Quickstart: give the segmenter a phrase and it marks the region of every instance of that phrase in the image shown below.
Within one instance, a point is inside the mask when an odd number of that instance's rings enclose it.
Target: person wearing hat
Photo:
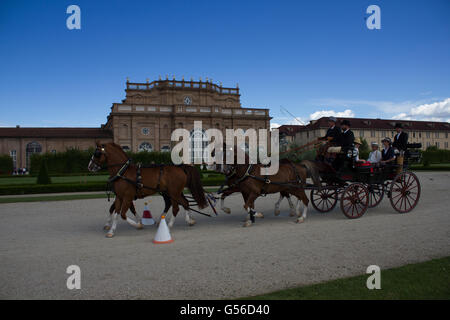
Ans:
[[[324,137],[318,138],[321,140],[327,140],[331,142],[331,143],[335,145],[339,145],[341,134],[341,130],[340,128],[336,126],[337,120],[335,117],[332,116],[328,118],[328,125],[329,127]]]
[[[407,149],[408,135],[407,133],[403,131],[403,127],[401,123],[397,123],[396,122],[395,127],[397,133],[394,137],[394,141],[392,145],[394,148],[398,149],[401,153],[406,151]]]
[[[382,140],[382,142],[384,147],[382,153],[382,160],[379,162],[382,164],[393,162],[396,158],[394,150],[391,145],[391,139],[388,137],[387,137]]]
[[[342,132],[341,139],[341,143],[342,149],[345,153],[349,150],[353,149],[354,141],[355,140],[353,132],[350,129],[350,121],[348,120],[343,120],[341,123]]]
[[[360,159],[359,156],[359,148],[362,144],[361,140],[358,138],[357,137],[354,141],[354,150],[356,154],[355,159],[355,161],[359,163],[362,163],[367,162],[363,159]]]
[[[381,161],[382,157],[382,155],[380,151],[379,152],[379,147],[378,143],[374,142],[372,142],[371,145],[372,150],[369,154],[369,156],[368,161],[371,163],[378,163]]]

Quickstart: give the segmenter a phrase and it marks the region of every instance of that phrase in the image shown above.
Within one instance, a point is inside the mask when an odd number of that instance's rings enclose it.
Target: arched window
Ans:
[[[139,145],[139,152],[144,151],[151,152],[153,149],[151,144],[147,142],[144,142]]]
[[[170,146],[164,145],[166,146],[162,146],[161,151],[162,152],[170,152]]]
[[[30,159],[32,154],[37,153],[41,153],[42,151],[42,147],[39,143],[34,141],[27,144],[26,149],[26,166],[29,170],[30,166]]]
[[[193,129],[190,134],[191,157],[192,164],[193,163],[198,162],[202,164],[203,160],[207,161],[208,159],[203,159],[203,152],[204,148],[206,148],[208,144],[208,138],[206,134],[204,129]]]

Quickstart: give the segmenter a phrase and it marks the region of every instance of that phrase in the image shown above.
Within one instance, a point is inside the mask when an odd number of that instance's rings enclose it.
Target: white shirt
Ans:
[[[369,156],[368,161],[372,163],[377,163],[381,161],[382,157],[382,155],[380,151],[378,150],[374,150],[369,153]]]

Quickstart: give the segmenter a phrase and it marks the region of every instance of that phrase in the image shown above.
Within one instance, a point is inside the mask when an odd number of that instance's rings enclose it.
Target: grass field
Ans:
[[[244,299],[267,300],[296,300],[300,299],[309,300],[314,299],[319,300],[328,299],[337,300],[342,299],[363,300],[367,299],[398,300],[421,299],[429,299],[450,300],[450,257],[439,259],[435,259],[424,263],[412,264],[397,268],[381,270],[381,290],[371,290],[367,289],[366,284],[367,279],[370,275],[363,275],[349,278],[339,279],[319,284],[289,289],[261,295],[244,298]]]

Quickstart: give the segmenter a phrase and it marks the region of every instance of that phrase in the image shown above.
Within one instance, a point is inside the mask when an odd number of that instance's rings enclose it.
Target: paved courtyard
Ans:
[[[331,279],[362,274],[370,264],[379,265],[382,269],[450,255],[450,172],[428,172],[418,174],[422,184],[422,195],[419,205],[410,213],[400,214],[392,209],[387,198],[380,206],[368,210],[362,218],[354,220],[346,219],[338,207],[328,214],[320,214],[311,207],[305,224],[296,224],[290,214],[287,201],[282,203],[280,217],[273,216],[273,209],[277,196],[268,196],[257,200],[256,207],[266,215],[250,228],[241,227],[244,216],[241,195],[234,195],[225,201],[232,210],[231,216],[221,212],[218,217],[209,218],[195,214],[197,224],[193,227],[186,226],[183,214],[179,216],[171,232],[175,240],[173,244],[155,245],[151,242],[156,232],[156,226],[149,226],[142,230],[137,230],[120,220],[115,238],[106,239],[102,230],[109,204],[105,199],[26,203],[0,204],[0,298],[65,299],[97,298],[104,299],[124,298],[143,299],[204,299],[240,297],[268,292],[279,289],[325,281]],[[81,290],[68,290],[66,268],[70,265],[78,265],[81,269]],[[162,197],[151,197],[150,207],[153,214],[158,216],[163,207]],[[136,201],[137,210],[142,212],[144,200]]]

